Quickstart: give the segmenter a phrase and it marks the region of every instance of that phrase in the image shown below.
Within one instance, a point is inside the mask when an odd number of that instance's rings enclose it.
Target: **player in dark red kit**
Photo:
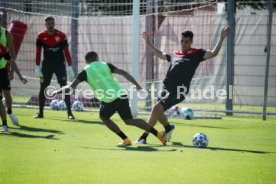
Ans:
[[[43,112],[45,103],[45,96],[44,92],[46,88],[50,85],[54,72],[61,87],[67,84],[66,66],[65,59],[68,65],[68,74],[74,79],[75,74],[72,68],[71,63],[71,58],[68,46],[66,35],[62,32],[56,29],[55,28],[55,20],[52,16],[45,17],[45,25],[47,29],[39,33],[37,37],[36,46],[36,66],[35,68],[36,76],[41,78],[41,85],[39,95],[39,112],[34,118],[44,118]],[[65,95],[65,101],[67,108],[68,119],[75,119],[72,113],[71,108],[70,95]],[[42,63],[42,68],[40,68],[41,56],[41,52],[42,46],[44,51],[43,53],[44,55]]]
[[[148,45],[156,56],[163,60],[167,60],[170,64],[170,66],[168,70],[165,78],[163,82],[163,87],[164,91],[161,96],[157,103],[154,107],[149,118],[148,122],[150,126],[154,127],[158,120],[165,128],[165,137],[167,142],[171,139],[171,135],[174,129],[174,125],[169,123],[166,116],[164,115],[164,111],[181,102],[185,99],[185,95],[187,95],[189,91],[191,81],[194,75],[197,68],[202,61],[214,57],[218,54],[220,50],[225,37],[230,33],[230,27],[222,27],[220,39],[216,45],[213,50],[208,50],[193,48],[191,47],[193,42],[193,31],[186,31],[181,34],[181,51],[175,51],[172,53],[168,54],[161,51],[152,44],[147,34],[144,33],[143,37]],[[146,140],[149,133],[145,131],[140,138],[135,142],[138,144],[146,144]]]
[[[2,91],[4,94],[8,94],[10,97],[10,82],[8,70],[6,67],[7,64],[11,66],[11,71],[9,72],[13,73],[15,71],[19,77],[19,78],[24,85],[25,83],[26,85],[27,81],[21,74],[15,61],[11,56],[5,47],[0,43],[0,85],[0,114],[2,121],[2,127],[1,132],[7,132],[8,130],[7,122],[6,117],[6,111],[4,106],[2,102]],[[14,125],[20,125],[17,123],[15,123],[12,121]],[[4,58],[5,60],[5,62],[2,60],[1,59]]]
[[[7,71],[9,76],[9,82],[5,82],[4,88],[2,84],[2,92],[4,96],[7,109],[7,112],[11,120],[14,125],[19,125],[19,121],[15,115],[12,110],[12,97],[11,92],[10,81],[13,80],[13,73],[11,69],[11,63],[6,61],[5,57],[1,57],[0,62],[1,75],[5,75],[6,73],[5,69],[4,69],[5,67]],[[15,60],[15,50],[13,41],[11,33],[7,31],[4,27],[0,26],[0,40],[1,44],[5,49],[9,51],[9,55],[11,56],[12,60]],[[2,76],[1,78],[4,79],[6,78]],[[2,18],[1,16],[0,19]]]

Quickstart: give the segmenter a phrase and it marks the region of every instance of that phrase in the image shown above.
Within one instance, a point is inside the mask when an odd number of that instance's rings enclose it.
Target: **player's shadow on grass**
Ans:
[[[185,145],[179,142],[172,142],[172,145],[170,146],[181,147],[187,148],[200,149],[206,149],[216,151],[229,151],[238,152],[245,153],[243,152],[250,153],[263,154],[276,153],[274,152],[263,151],[251,150],[247,150],[237,149],[227,148],[211,147],[201,148],[197,148],[193,146]]]
[[[91,124],[104,125],[106,125],[101,121],[93,121],[85,120],[81,120],[77,119],[79,120],[74,120],[74,122],[78,123]],[[67,121],[69,121],[68,119]]]
[[[1,135],[8,136],[13,136],[23,138],[39,138],[53,140],[60,140],[54,137],[56,135],[51,135],[53,134],[45,136],[33,135],[27,134],[16,132],[8,132],[6,133],[1,133],[0,135],[3,136]]]
[[[34,132],[44,132],[51,133],[60,134],[64,134],[62,131],[50,129],[46,129],[31,127],[26,126],[22,125],[19,125],[18,128],[10,127],[10,129],[17,129],[29,131]]]
[[[60,119],[50,118],[46,118],[48,119],[60,121],[64,121],[68,122],[77,123],[92,124],[104,125],[105,124],[101,121],[93,121],[85,120],[77,119],[73,120],[65,119]]]
[[[177,149],[164,150],[160,150],[150,146],[142,146],[134,147],[128,146],[130,147],[120,147],[123,148],[128,151],[134,151],[149,152],[157,151],[160,152],[170,152],[177,151]],[[159,146],[162,147],[164,146]]]
[[[136,147],[128,146],[126,147],[116,146],[117,149],[111,148],[108,149],[102,148],[85,147],[83,147],[81,148],[87,149],[104,150],[110,150],[121,151],[121,150],[125,151],[129,151],[146,152],[152,152],[156,151],[161,152],[170,152],[177,151],[177,149],[164,150],[160,150],[150,146],[140,146]],[[160,146],[158,147],[162,147],[164,146]]]
[[[209,128],[224,129],[229,129],[225,127],[210,126],[206,125],[195,124],[197,123],[192,124],[188,124],[184,122],[185,123],[175,123],[175,125],[180,126],[178,125],[183,126],[189,126],[194,127]]]

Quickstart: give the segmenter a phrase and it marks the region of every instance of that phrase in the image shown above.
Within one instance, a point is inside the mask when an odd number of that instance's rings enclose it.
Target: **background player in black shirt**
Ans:
[[[67,61],[68,67],[68,74],[74,79],[75,74],[72,68],[71,63],[71,58],[69,50],[68,45],[67,39],[64,33],[56,29],[55,28],[55,21],[53,17],[50,16],[45,18],[45,25],[47,29],[39,33],[37,37],[36,46],[36,66],[35,68],[36,76],[41,78],[41,85],[39,95],[39,113],[33,118],[43,118],[43,113],[45,102],[45,96],[44,91],[50,84],[54,72],[61,87],[67,85],[67,79],[65,59]],[[67,108],[68,119],[75,119],[72,113],[71,108],[70,95],[65,95],[65,101]],[[40,68],[41,50],[43,46],[43,54],[44,56],[42,64],[42,71]]]
[[[185,95],[178,94],[178,87],[182,87],[185,88],[185,93],[187,94],[189,90],[190,84],[196,70],[201,61],[217,56],[220,50],[225,37],[230,33],[230,27],[223,27],[221,31],[221,35],[219,40],[213,50],[207,50],[192,48],[193,38],[193,31],[186,31],[181,34],[181,43],[182,51],[175,51],[170,54],[164,53],[154,46],[145,32],[143,36],[147,44],[152,50],[155,55],[161,59],[166,60],[171,64],[168,70],[165,78],[163,82],[164,86],[164,90],[168,91],[169,95],[167,97],[165,92],[161,94],[161,98],[159,99],[157,103],[154,107],[148,120],[150,126],[154,127],[157,122],[157,120],[164,126],[166,135],[166,141],[169,141],[172,133],[174,129],[174,125],[169,123],[166,116],[164,114],[165,111],[175,105],[181,102],[185,99]],[[138,144],[146,144],[146,139],[149,134],[148,132],[144,132],[142,136],[135,142]]]

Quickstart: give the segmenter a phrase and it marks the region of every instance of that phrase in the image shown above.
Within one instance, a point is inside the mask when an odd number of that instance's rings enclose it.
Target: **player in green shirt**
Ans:
[[[164,133],[159,132],[154,128],[149,126],[146,121],[137,118],[133,118],[129,105],[129,102],[126,90],[122,87],[118,81],[114,78],[113,73],[121,75],[129,81],[136,86],[137,90],[142,89],[135,79],[127,72],[123,70],[118,68],[110,63],[99,61],[98,54],[94,51],[89,51],[85,56],[85,58],[87,65],[83,71],[79,73],[76,79],[70,84],[54,92],[53,91],[53,95],[60,94],[63,92],[67,92],[72,89],[75,89],[80,82],[86,81],[93,91],[95,95],[101,102],[100,114],[100,118],[110,130],[117,134],[124,141],[119,145],[126,146],[131,145],[131,141],[110,118],[117,111],[121,118],[127,125],[132,125],[149,132],[155,135],[162,143],[164,145],[166,144],[165,137]]]

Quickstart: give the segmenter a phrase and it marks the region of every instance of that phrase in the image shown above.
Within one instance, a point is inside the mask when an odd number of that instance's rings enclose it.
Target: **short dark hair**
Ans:
[[[184,37],[189,37],[192,41],[193,39],[193,32],[189,30],[187,30],[183,32],[180,34]]]
[[[47,16],[46,18],[45,16],[45,20],[44,18],[45,22],[49,20],[53,20],[54,21],[55,20],[53,16]]]
[[[86,61],[91,61],[92,62],[97,60],[98,58],[98,54],[94,51],[88,51],[90,52],[86,53],[85,58]]]

